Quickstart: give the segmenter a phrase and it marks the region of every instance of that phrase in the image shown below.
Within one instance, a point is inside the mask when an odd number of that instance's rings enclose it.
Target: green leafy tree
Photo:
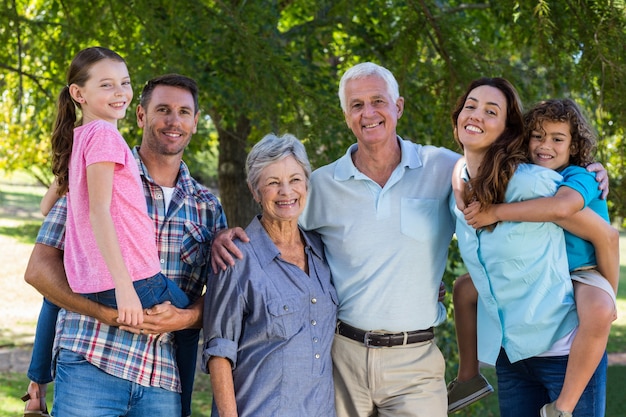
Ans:
[[[611,204],[617,214],[623,213],[621,161],[624,117],[620,100],[626,78],[623,48],[625,33],[623,2],[589,1],[550,1],[524,2],[508,0],[475,3],[416,0],[363,2],[298,0],[286,1],[199,1],[195,2],[98,0],[88,3],[75,0],[8,0],[0,12],[1,25],[0,39],[6,47],[0,54],[3,118],[1,128],[6,137],[0,152],[0,166],[6,170],[27,169],[45,182],[48,162],[47,147],[56,96],[63,84],[64,72],[71,58],[80,48],[95,44],[111,47],[127,58],[137,92],[144,80],[163,72],[178,72],[194,76],[201,86],[204,123],[186,155],[198,176],[209,183],[211,176],[198,155],[218,158],[219,190],[232,225],[245,225],[256,210],[244,181],[243,163],[249,146],[267,133],[290,131],[305,141],[315,167],[336,159],[354,139],[344,124],[336,95],[338,80],[345,69],[357,62],[372,60],[390,68],[399,80],[407,108],[398,132],[407,139],[454,148],[448,113],[459,93],[470,80],[481,75],[504,75],[517,85],[526,103],[550,96],[572,96],[587,109],[602,137],[599,157],[613,173]],[[132,145],[139,138],[131,116],[121,128]]]
[[[479,76],[505,76],[517,86],[526,105],[547,97],[572,97],[586,110],[601,138],[598,156],[611,173],[610,207],[614,217],[623,217],[626,207],[623,95],[626,91],[626,6],[622,0],[500,0],[496,1],[382,0],[359,2],[344,0],[201,0],[190,2],[163,0],[7,0],[0,4],[0,112],[0,170],[28,170],[43,183],[49,182],[49,140],[57,94],[64,84],[65,71],[75,52],[94,43],[114,49],[127,59],[136,94],[147,79],[163,73],[176,72],[194,77],[200,84],[202,123],[185,156],[195,176],[210,184],[215,178],[230,225],[245,226],[258,210],[245,184],[244,161],[250,146],[268,132],[291,132],[304,141],[314,167],[326,164],[342,155],[355,139],[344,122],[337,96],[338,81],[345,70],[357,62],[374,61],[387,67],[397,76],[406,104],[397,132],[406,139],[455,149],[449,113],[467,83]],[[139,136],[132,114],[119,126],[130,145],[138,144]],[[453,256],[446,281],[450,284],[458,268],[458,256]],[[454,333],[448,328],[444,342],[450,342]]]

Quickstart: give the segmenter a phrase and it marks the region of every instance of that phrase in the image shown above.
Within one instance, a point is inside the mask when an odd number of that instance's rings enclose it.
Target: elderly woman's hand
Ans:
[[[445,284],[442,282],[441,281],[438,296],[438,300],[439,302],[443,302],[445,300],[446,290]]]

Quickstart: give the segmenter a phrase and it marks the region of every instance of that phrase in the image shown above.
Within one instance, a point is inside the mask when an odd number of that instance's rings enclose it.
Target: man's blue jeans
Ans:
[[[51,373],[52,352],[55,334],[55,328],[59,307],[44,298],[37,325],[31,360],[27,374],[29,379],[39,384],[46,384],[53,381]],[[181,417],[191,416],[191,398],[193,391],[200,329],[184,329],[174,333],[177,346],[176,351],[176,356],[182,388],[182,406]]]
[[[83,356],[61,348],[57,361],[53,408],[51,413],[56,416],[71,417],[117,417],[176,416],[180,415],[181,406],[179,393],[155,387],[145,387],[105,373],[85,360]]]
[[[176,344],[176,357],[182,388],[182,417],[191,416],[191,398],[194,382],[199,336],[199,329],[186,329],[173,332]],[[175,307],[184,308],[188,306],[189,300],[186,294],[171,280],[160,273],[152,277],[132,282],[144,308],[148,308],[169,300]],[[116,308],[115,289],[101,292],[83,295],[92,300]]]
[[[496,365],[498,384],[498,395],[501,417],[538,416],[541,406],[556,400],[561,390],[567,365],[568,356],[549,357],[534,357],[511,364],[505,352],[501,350]],[[606,400],[606,387],[607,357],[606,352],[603,358],[582,395],[573,413],[577,417],[601,417],[605,416]]]

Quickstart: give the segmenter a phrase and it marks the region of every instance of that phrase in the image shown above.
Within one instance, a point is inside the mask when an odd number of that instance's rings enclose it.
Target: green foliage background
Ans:
[[[203,125],[186,156],[194,173],[206,183],[218,182],[231,224],[247,224],[251,212],[236,210],[250,199],[243,178],[243,161],[248,147],[269,131],[294,133],[306,143],[314,167],[336,159],[354,139],[344,123],[336,94],[338,79],[347,67],[369,59],[390,68],[398,79],[407,107],[397,130],[404,138],[454,148],[448,114],[461,90],[473,79],[482,75],[507,77],[517,86],[527,106],[540,98],[570,96],[585,108],[601,137],[598,159],[607,165],[612,176],[611,210],[621,217],[624,211],[623,138],[626,116],[621,101],[626,89],[626,14],[624,0],[494,1],[377,0],[363,3],[346,0],[201,0],[190,2],[163,0],[5,0],[0,7],[0,136],[0,170],[26,169],[43,182],[49,181],[49,138],[56,97],[64,83],[65,71],[73,55],[84,47],[97,44],[115,49],[127,59],[137,95],[146,79],[165,72],[179,72],[196,78],[201,86]],[[131,146],[140,138],[131,114],[121,128]]]
[[[626,92],[626,5],[624,0],[376,0],[365,2],[346,0],[202,0],[184,2],[159,0],[6,0],[0,3],[0,122],[0,171],[26,170],[44,184],[49,182],[49,139],[57,96],[65,82],[65,71],[75,53],[86,46],[101,45],[115,50],[126,57],[137,97],[145,80],[163,73],[176,72],[195,77],[201,88],[202,123],[185,157],[195,177],[218,188],[230,225],[246,225],[255,210],[245,184],[243,165],[247,149],[267,132],[292,132],[305,142],[313,165],[318,167],[339,157],[354,140],[343,119],[337,96],[338,81],[345,69],[358,62],[373,61],[388,67],[397,77],[406,107],[397,132],[406,139],[455,149],[449,115],[457,97],[471,80],[480,76],[504,76],[516,85],[526,106],[546,97],[571,97],[585,109],[600,137],[597,159],[605,164],[611,176],[610,208],[614,219],[623,219],[626,206],[623,98]],[[132,114],[119,126],[130,145],[138,144],[139,135]],[[458,254],[452,258],[446,281],[450,283],[460,262]],[[440,332],[441,346],[448,346],[454,335],[451,328]]]

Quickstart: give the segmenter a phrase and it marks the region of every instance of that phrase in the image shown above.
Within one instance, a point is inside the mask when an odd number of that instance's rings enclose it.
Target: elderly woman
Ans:
[[[205,302],[203,366],[210,373],[214,396],[213,415],[222,417],[241,416],[335,416],[334,392],[330,351],[335,327],[337,300],[320,237],[313,232],[306,232],[298,227],[298,218],[306,205],[310,167],[304,147],[294,136],[287,134],[281,137],[269,134],[253,147],[247,158],[247,181],[253,197],[261,206],[262,214],[254,218],[246,229],[250,242],[235,241],[244,256],[232,266],[209,280]]]

